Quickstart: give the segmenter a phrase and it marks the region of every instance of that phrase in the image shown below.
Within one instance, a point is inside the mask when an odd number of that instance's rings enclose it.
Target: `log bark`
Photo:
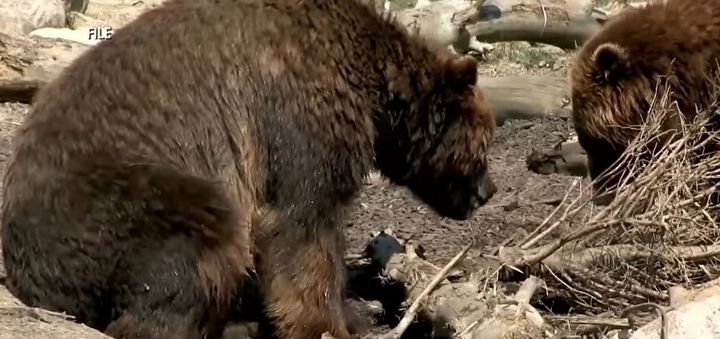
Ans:
[[[506,41],[526,41],[553,45],[568,50],[574,49],[582,44],[598,31],[607,18],[605,13],[594,8],[591,0],[488,0],[479,2],[480,6],[466,9],[456,13],[453,22],[463,27],[480,41],[490,43]]]
[[[77,43],[59,40],[53,40],[12,36],[0,33],[0,80],[0,102],[12,102],[31,103],[32,98],[40,87],[56,78],[64,68],[70,64],[74,59],[86,51],[90,47]]]
[[[29,104],[32,103],[33,98],[38,89],[45,83],[37,81],[15,80],[0,80],[0,102],[17,102]]]
[[[509,76],[507,77],[482,77],[478,80],[478,84],[495,115],[497,124],[502,125],[507,119],[532,119],[550,116],[557,116],[570,117],[571,111],[566,78],[541,76]]]
[[[442,0],[433,2],[419,1],[416,7],[395,13],[397,20],[409,29],[408,30],[425,38],[432,48],[443,48],[450,47],[456,52],[463,54],[473,52],[484,55],[493,50],[492,45],[480,42],[467,31],[464,27],[453,22],[453,19],[457,12],[471,8],[471,3],[466,0]]]
[[[89,46],[67,41],[36,38],[29,38],[18,36],[12,36],[0,33],[0,78],[11,80],[21,79],[28,81],[48,82],[56,78],[58,74],[76,58],[81,54],[88,50]]]

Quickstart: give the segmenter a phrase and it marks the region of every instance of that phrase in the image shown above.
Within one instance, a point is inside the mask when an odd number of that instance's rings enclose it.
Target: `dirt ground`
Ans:
[[[508,211],[497,205],[517,199],[524,202],[561,197],[575,178],[552,175],[539,175],[526,170],[525,157],[534,149],[545,149],[568,137],[571,130],[570,121],[566,116],[529,121],[509,121],[496,130],[495,144],[489,156],[491,173],[499,191],[490,203],[479,210],[471,221],[459,222],[439,217],[416,199],[406,189],[379,182],[369,184],[361,195],[352,217],[347,224],[347,233],[350,253],[360,253],[370,238],[371,232],[390,228],[401,238],[418,240],[424,247],[427,259],[442,266],[473,238],[477,242],[460,268],[468,273],[480,271],[497,265],[480,257],[494,250],[504,241],[512,237],[517,241],[522,238],[542,221],[552,210],[553,206],[543,205],[527,206]],[[480,73],[484,76],[497,76],[531,74],[565,77],[566,54],[528,46],[518,48],[517,44],[499,44],[491,57],[481,66]],[[28,106],[17,104],[0,104],[0,170],[4,171],[6,162],[10,154],[9,149],[10,138],[14,130],[28,111]],[[389,324],[376,326],[372,332],[384,331]],[[0,262],[0,275],[5,273]]]

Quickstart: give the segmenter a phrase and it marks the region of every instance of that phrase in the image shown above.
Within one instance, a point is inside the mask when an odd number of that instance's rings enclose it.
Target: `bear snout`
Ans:
[[[495,194],[497,192],[497,188],[487,170],[483,175],[478,190],[479,206],[481,206],[488,202]]]

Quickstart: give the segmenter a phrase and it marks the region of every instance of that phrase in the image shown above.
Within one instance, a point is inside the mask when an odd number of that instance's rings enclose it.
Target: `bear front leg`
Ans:
[[[272,237],[263,241],[257,267],[264,295],[268,314],[280,337],[284,339],[318,339],[326,331],[338,338],[351,338],[346,321],[343,294],[346,281],[346,276],[343,258],[344,252],[344,236],[340,231],[323,229],[295,239],[300,234],[276,234]]]

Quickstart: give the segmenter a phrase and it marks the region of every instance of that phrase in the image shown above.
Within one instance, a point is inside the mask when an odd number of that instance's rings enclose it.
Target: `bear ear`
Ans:
[[[444,64],[446,80],[451,86],[455,86],[461,88],[469,85],[474,86],[477,81],[477,68],[478,62],[473,56],[454,57],[456,56],[448,57],[444,55],[438,56],[445,61]]]
[[[605,43],[598,46],[593,53],[592,59],[596,67],[604,76],[606,80],[626,74],[629,67],[629,56],[627,51],[622,47],[614,43]]]

